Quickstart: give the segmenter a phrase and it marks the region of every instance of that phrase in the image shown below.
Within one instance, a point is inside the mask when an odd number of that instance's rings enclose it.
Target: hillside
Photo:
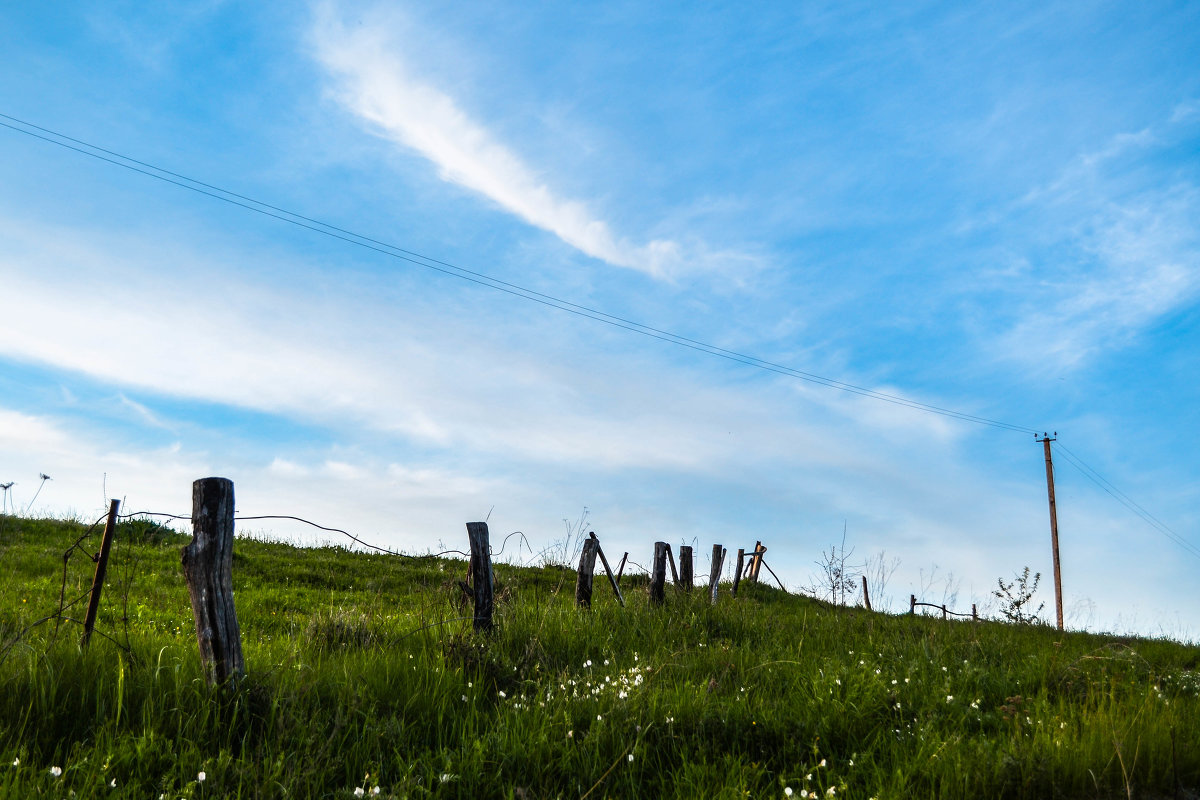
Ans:
[[[598,581],[591,611],[573,607],[574,571],[496,565],[498,629],[488,637],[470,633],[470,608],[459,586],[463,561],[405,558],[238,539],[233,578],[249,675],[235,692],[209,688],[203,678],[179,556],[189,538],[142,520],[119,526],[95,639],[81,651],[78,624],[53,620],[22,630],[89,591],[93,566],[84,552],[62,555],[86,530],[79,523],[0,517],[0,641],[8,645],[0,655],[0,794],[4,797],[470,797],[474,798],[995,797],[1197,797],[1200,789],[1200,648],[1168,641],[1109,637],[1029,627],[840,609],[756,584],[710,606],[705,592],[669,593],[664,608],[651,608],[637,578],[626,577],[627,609]],[[88,554],[98,548],[98,531],[82,543]],[[86,599],[65,614],[81,620]]]

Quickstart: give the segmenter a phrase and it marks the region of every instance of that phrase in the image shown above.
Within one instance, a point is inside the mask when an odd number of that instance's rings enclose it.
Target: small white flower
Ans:
[[[467,702],[468,700],[467,696],[462,694],[461,699],[463,702]]]
[[[947,695],[946,700],[947,704],[953,702],[955,696],[951,695]]]
[[[379,786],[375,786],[371,791],[371,795],[373,796],[377,796],[380,794],[381,790]]]
[[[62,776],[62,771],[61,767],[57,766],[53,766],[48,770],[52,776],[56,778]]]
[[[115,778],[111,780],[109,784],[110,788],[115,788],[117,783],[116,779]]]
[[[807,781],[811,781],[812,779],[812,774],[810,773],[805,776],[805,780]]]
[[[810,794],[807,789],[802,789],[800,794],[801,798],[807,798],[811,795]]]
[[[629,755],[628,753],[627,760],[628,762],[632,762],[634,760],[634,756],[631,752]]]
[[[12,766],[18,766],[20,765],[20,761],[19,756],[17,759],[16,757],[12,763]]]
[[[203,783],[206,779],[206,774],[204,771],[200,771],[197,775],[197,781]]]
[[[356,787],[354,790],[354,796],[360,798],[364,796],[365,794],[363,787]]]
[[[569,730],[566,734],[567,738],[573,738],[574,732],[573,730]]]
[[[789,787],[785,787],[784,790],[784,795],[790,798],[793,794],[793,790]]]
[[[836,789],[834,786],[830,786],[826,791],[826,795],[830,797],[836,795]]]
[[[826,759],[823,758],[819,763],[819,767],[825,767],[827,762],[826,763]]]
[[[602,720],[602,716],[598,714],[596,718],[598,722]]]
[[[505,692],[501,690],[501,691],[498,692],[500,698],[506,698],[507,696]]]

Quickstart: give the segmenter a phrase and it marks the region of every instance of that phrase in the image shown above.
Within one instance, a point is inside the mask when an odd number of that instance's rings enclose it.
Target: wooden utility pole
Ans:
[[[1060,631],[1064,628],[1058,529],[1056,511],[1053,468],[1050,443],[1057,440],[1044,432],[1043,438],[1036,440],[1044,444],[1044,448],[1048,494],[1053,562],[1057,627]]]

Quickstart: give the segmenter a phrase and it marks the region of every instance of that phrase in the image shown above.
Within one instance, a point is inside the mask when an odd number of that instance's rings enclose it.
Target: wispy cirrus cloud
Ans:
[[[642,245],[619,235],[583,201],[563,196],[525,159],[461,107],[452,96],[420,78],[402,54],[405,48],[393,38],[386,23],[348,27],[333,9],[326,5],[318,7],[312,37],[316,57],[333,78],[333,94],[338,102],[387,140],[417,152],[435,165],[442,179],[478,193],[527,223],[551,233],[578,251],[612,265],[637,270],[662,280],[698,270],[742,273],[757,266],[757,257],[712,249],[703,244],[658,237]]]
[[[1053,181],[1028,193],[1021,202],[1026,211],[1036,212],[1037,224],[1054,226],[1046,240],[1061,252],[1060,261],[1046,266],[1036,287],[1037,304],[1026,307],[1015,323],[996,342],[1002,352],[1013,354],[1036,353],[1039,363],[1052,363],[1055,369],[1076,367],[1088,361],[1097,352],[1122,346],[1166,315],[1194,301],[1200,293],[1200,241],[1193,222],[1200,214],[1200,186],[1183,174],[1162,174],[1151,163],[1159,150],[1174,147],[1194,120],[1180,105],[1165,123],[1129,133],[1117,133],[1102,147],[1075,157]]]

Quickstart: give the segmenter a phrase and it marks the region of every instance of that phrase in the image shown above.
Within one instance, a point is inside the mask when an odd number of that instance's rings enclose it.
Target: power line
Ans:
[[[1085,463],[1059,440],[1057,449],[1078,471],[1155,530],[1195,557],[1200,558],[1200,548],[1190,542],[1157,518]]]
[[[23,120],[1,113],[0,117],[17,124],[0,122],[0,126],[119,167],[336,239],[434,271],[562,311],[675,345],[760,369],[922,412],[1010,431],[1036,434],[1035,429],[893,395],[797,369],[751,355],[723,348],[533,290],[440,260],[221,188]]]

